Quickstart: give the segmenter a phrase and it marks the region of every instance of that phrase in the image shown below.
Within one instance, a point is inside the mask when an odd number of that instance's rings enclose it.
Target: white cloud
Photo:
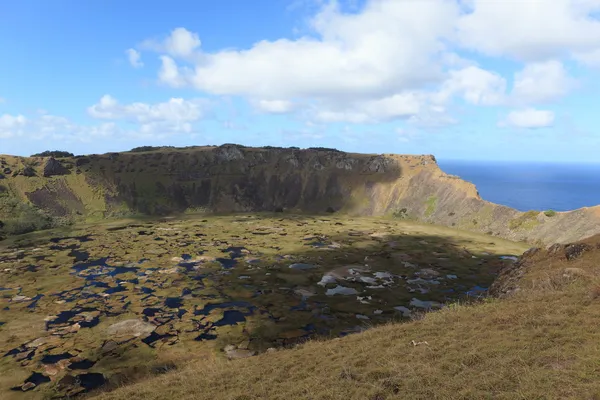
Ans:
[[[186,71],[176,67],[174,59],[164,59],[159,80],[174,86],[181,86],[181,80],[199,90],[222,95],[227,94],[251,96],[263,99],[325,98],[330,100],[351,97],[364,99],[389,97],[422,84],[442,78],[441,70],[434,61],[446,53],[440,39],[451,33],[454,19],[458,16],[458,5],[442,0],[433,0],[424,2],[371,1],[360,14],[344,14],[332,3],[324,7],[311,22],[318,38],[303,37],[297,40],[260,41],[248,50],[225,50],[214,53],[197,53],[198,63]],[[188,32],[185,36],[195,38],[183,53],[190,56],[189,50],[200,46],[199,38]],[[182,53],[167,49],[166,54]],[[176,41],[173,32],[168,43]]]
[[[342,12],[337,1],[307,0],[319,8],[308,24],[310,31],[298,39],[262,40],[245,49],[224,49],[212,52],[203,51],[199,35],[182,27],[172,30],[166,38],[145,41],[141,47],[158,52],[161,62],[157,80],[166,85],[177,88],[191,88],[214,95],[245,97],[256,110],[274,114],[294,114],[316,123],[372,123],[402,119],[423,127],[439,127],[458,122],[448,112],[455,98],[460,98],[470,105],[528,107],[554,100],[567,94],[575,85],[560,60],[570,56],[582,62],[600,64],[600,21],[591,17],[593,12],[600,9],[600,0],[530,0],[515,7],[514,2],[481,0],[367,0],[361,10]],[[523,70],[515,74],[512,92],[507,92],[507,78],[463,57],[465,49],[493,56],[514,58],[526,62]]]
[[[491,56],[507,56],[526,61],[541,61],[582,52],[584,53],[600,49],[600,20],[592,17],[593,12],[600,10],[600,0],[531,0],[519,2],[505,1],[472,0],[472,11],[462,16],[457,25],[458,37],[462,45]]]
[[[600,68],[600,47],[597,49],[592,51],[576,53],[574,58],[584,65],[589,67]]]
[[[556,117],[552,111],[544,110],[540,110],[532,108],[528,108],[523,110],[513,111],[508,114],[505,120],[500,123],[500,126],[506,126],[531,129],[547,127],[552,126]]]
[[[286,100],[257,100],[253,102],[254,107],[259,110],[267,113],[278,114],[284,114],[293,111],[295,107],[293,102]]]
[[[575,80],[569,77],[562,63],[554,60],[544,62],[527,64],[522,71],[516,73],[513,88],[511,95],[514,102],[520,104],[542,103],[554,100],[563,96],[569,92],[575,85]]]
[[[433,96],[433,100],[437,103],[446,103],[453,95],[460,95],[469,103],[477,105],[497,105],[503,103],[506,95],[506,81],[503,77],[496,73],[488,71],[476,66],[469,66],[463,69],[450,71],[449,76],[442,86],[439,92]]]
[[[175,61],[171,57],[162,55],[164,56],[160,56],[161,63],[161,67],[158,75],[160,81],[172,87],[182,87],[186,84],[184,76],[180,72],[178,67]]]
[[[144,123],[171,122],[178,123],[191,122],[200,120],[203,116],[208,106],[208,102],[203,99],[185,100],[181,98],[172,98],[166,102],[154,104],[147,104],[138,102],[124,105],[119,103],[116,99],[109,95],[104,95],[97,104],[88,107],[88,111],[89,115],[95,118],[103,119],[133,121]]]
[[[136,50],[131,48],[125,51],[128,57],[129,62],[133,68],[140,68],[144,66],[144,64],[141,60],[141,54]]]
[[[185,58],[191,56],[195,50],[201,46],[201,41],[196,33],[191,32],[182,27],[174,28],[170,33],[169,36],[162,40],[150,39],[144,41],[140,47],[146,49],[164,53],[177,58]]]
[[[4,138],[8,138],[22,134],[23,130],[26,125],[28,121],[23,115],[18,115],[14,116],[9,114],[5,114],[0,117],[0,139]]]

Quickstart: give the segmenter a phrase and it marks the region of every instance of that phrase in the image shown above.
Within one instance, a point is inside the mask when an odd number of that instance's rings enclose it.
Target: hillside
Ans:
[[[600,336],[596,322],[600,318],[599,295],[600,236],[596,236],[573,246],[554,246],[548,250],[537,249],[527,252],[520,262],[505,269],[491,292],[504,298],[488,298],[485,302],[472,305],[456,305],[431,313],[416,321],[373,328],[362,333],[327,341],[314,341],[295,348],[228,362],[218,359],[204,359],[192,362],[184,368],[100,395],[97,400],[144,399],[148,400],[173,399],[363,399],[374,400],[397,399],[596,399],[600,394],[600,385],[597,380]]]
[[[278,211],[313,214],[331,212],[356,216],[385,216],[437,224],[532,243],[564,243],[581,239],[599,232],[600,208],[589,208],[548,216],[541,212],[522,212],[481,200],[474,185],[441,171],[433,156],[351,154],[329,149],[252,148],[235,145],[205,147],[145,149],[141,151],[61,158],[0,156],[0,231],[7,235],[75,223],[142,215],[160,216],[194,212],[216,213]]]

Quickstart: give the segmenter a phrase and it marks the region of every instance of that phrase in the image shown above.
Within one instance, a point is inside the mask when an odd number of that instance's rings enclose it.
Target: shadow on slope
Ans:
[[[472,306],[454,306],[435,313],[429,313],[421,320],[405,324],[392,324],[340,339],[310,342],[297,349],[277,352],[234,362],[217,361],[194,363],[183,370],[126,387],[100,396],[101,400],[121,400],[137,396],[149,399],[159,399],[167,393],[177,399],[279,399],[300,398],[323,399],[461,399],[484,398],[596,398],[598,394],[596,378],[597,360],[600,355],[596,322],[600,316],[598,282],[599,236],[583,242],[586,247],[559,247],[529,255],[524,262],[516,265],[511,271],[522,271],[518,280],[521,291],[503,300],[491,300]]]
[[[238,145],[225,145],[217,147],[167,150],[160,152],[136,153],[117,153],[89,156],[89,161],[84,168],[90,185],[110,188],[105,198],[110,207],[117,208],[125,201],[128,210],[143,214],[165,215],[188,210],[204,210],[212,212],[271,211],[282,209],[313,213],[320,213],[328,210],[353,209],[357,202],[370,202],[369,193],[374,184],[396,181],[402,174],[400,165],[393,160],[379,155],[353,154],[327,150],[315,150],[246,148]],[[357,192],[366,194],[364,198],[356,199]]]

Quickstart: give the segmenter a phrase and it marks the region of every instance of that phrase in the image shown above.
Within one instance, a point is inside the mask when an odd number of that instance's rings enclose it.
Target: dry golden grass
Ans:
[[[98,400],[163,399],[363,399],[367,400],[402,399],[600,399],[600,328],[600,304],[597,298],[600,249],[584,253],[581,258],[568,262],[561,253],[553,255],[541,251],[526,262],[526,273],[520,284],[521,290],[508,299],[492,299],[478,304],[450,306],[438,312],[429,313],[421,320],[403,324],[391,324],[339,339],[310,342],[296,348],[236,361],[214,360],[191,363],[179,370],[99,395]],[[564,272],[566,268],[578,268],[577,273]]]

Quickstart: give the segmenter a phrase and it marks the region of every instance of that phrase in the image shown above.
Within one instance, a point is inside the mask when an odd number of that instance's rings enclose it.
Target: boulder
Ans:
[[[107,333],[112,336],[133,336],[135,337],[146,336],[150,334],[154,331],[156,327],[152,324],[138,319],[129,319],[114,324],[108,327]]]
[[[64,175],[69,173],[69,170],[61,164],[61,162],[50,156],[46,162],[43,169],[43,176],[48,177],[56,175]]]

